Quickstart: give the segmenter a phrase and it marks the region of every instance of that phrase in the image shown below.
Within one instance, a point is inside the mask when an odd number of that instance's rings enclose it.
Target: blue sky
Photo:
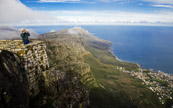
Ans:
[[[101,11],[110,10],[133,11],[137,11],[148,12],[156,10],[167,9],[172,10],[173,6],[173,0],[166,0],[168,1],[172,1],[172,3],[170,2],[164,2],[166,3],[159,2],[163,0],[158,0],[159,1],[158,2],[151,2],[153,1],[152,0],[22,0],[20,1],[25,4],[27,6],[34,9],[42,10],[46,10],[50,11],[57,10],[92,10],[97,11],[95,10]],[[154,1],[157,1],[157,0],[153,0]]]
[[[0,24],[3,25],[76,25],[83,25],[81,24],[88,25],[100,25],[98,24],[113,25],[119,24],[128,25],[173,25],[173,0],[0,0]],[[12,15],[14,16],[12,19],[8,18]],[[3,9],[8,7],[8,10]]]

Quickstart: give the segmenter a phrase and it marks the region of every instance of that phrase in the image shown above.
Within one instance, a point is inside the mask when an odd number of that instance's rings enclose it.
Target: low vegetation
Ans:
[[[91,68],[91,71],[96,79],[97,82],[99,83],[100,87],[92,89],[91,90],[90,95],[90,99],[91,105],[90,103],[90,108],[163,108],[163,107],[159,101],[157,96],[151,91],[144,86],[141,81],[132,77],[128,74],[122,72],[117,69],[116,66],[122,66],[130,70],[135,70],[139,67],[135,64],[119,61],[107,50],[99,49],[95,47],[95,48],[90,45],[88,46],[87,47],[88,51],[91,51],[90,55],[86,55],[84,58],[85,62],[89,64]]]
[[[97,38],[88,33],[87,31],[80,28],[74,28],[75,35],[66,33],[69,30],[62,30],[59,32],[44,34],[39,37],[46,38],[47,36],[47,44],[48,48],[47,52],[49,57],[50,66],[52,69],[55,68],[64,71],[74,72],[78,73],[82,83],[90,89],[89,97],[90,99],[90,104],[89,108],[164,108],[164,107],[159,100],[156,94],[147,88],[146,85],[143,85],[141,80],[135,78],[126,73],[123,72],[116,67],[122,67],[127,70],[131,71],[135,71],[139,69],[139,65],[132,63],[124,62],[117,59],[110,51],[110,42]],[[64,34],[62,36],[58,34]]]

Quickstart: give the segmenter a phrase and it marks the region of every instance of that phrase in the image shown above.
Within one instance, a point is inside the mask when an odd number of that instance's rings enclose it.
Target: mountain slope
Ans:
[[[46,39],[48,48],[47,50],[52,69],[59,69],[64,71],[75,72],[80,74],[81,82],[87,86],[90,90],[90,108],[164,108],[159,101],[158,97],[150,90],[145,87],[140,80],[136,79],[132,77],[127,73],[123,73],[123,69],[130,71],[137,71],[140,67],[136,64],[120,61],[110,52],[110,47],[111,43],[109,41],[103,40],[93,36],[87,31],[78,27],[70,29],[64,29],[57,32],[53,32],[45,34],[40,35],[39,38]]]
[[[74,72],[79,74],[82,82],[90,87],[95,86],[93,87],[97,86],[97,83],[94,78],[93,75],[90,71],[90,66],[86,63],[84,63],[83,56],[88,54],[89,52],[85,50],[84,46],[85,42],[83,38],[81,36],[77,35],[78,36],[69,35],[65,32],[63,32],[68,30],[61,30],[60,32],[54,33],[50,33],[44,34],[39,36],[39,38],[46,38],[47,44],[48,50],[47,48],[47,53],[49,57],[50,66],[52,69],[56,69],[68,72]]]
[[[90,108],[140,108],[163,108],[163,107],[160,103],[157,96],[151,91],[144,86],[141,81],[132,77],[118,69],[117,70],[117,66],[121,66],[126,68],[126,69],[131,71],[137,69],[137,65],[135,68],[135,64],[132,64],[124,62],[116,63],[116,59],[112,54],[107,51],[95,48],[96,51],[97,50],[102,50],[97,52],[99,52],[100,53],[93,52],[89,55],[86,55],[84,58],[86,63],[90,64],[91,71],[96,79],[100,86],[100,88],[91,89],[90,98],[91,103]],[[99,58],[100,54],[102,54],[102,55],[107,52],[107,53],[109,55],[109,59],[108,57]],[[110,63],[110,58],[112,58],[111,60],[115,62],[114,65],[111,61]],[[92,47],[93,50],[95,49],[90,45],[88,49]]]

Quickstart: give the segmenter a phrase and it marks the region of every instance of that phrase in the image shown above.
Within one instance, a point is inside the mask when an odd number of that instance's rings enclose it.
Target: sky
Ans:
[[[173,26],[173,0],[0,0],[0,26],[28,26],[51,25],[155,25],[164,26],[166,25]]]

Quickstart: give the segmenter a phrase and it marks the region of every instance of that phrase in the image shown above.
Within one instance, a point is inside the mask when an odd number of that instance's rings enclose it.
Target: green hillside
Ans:
[[[95,37],[85,30],[80,28],[73,28],[74,34],[69,34],[67,29],[57,32],[40,35],[40,38],[46,39],[47,48],[47,52],[49,59],[50,67],[52,70],[56,69],[70,73],[72,72],[77,74],[83,84],[90,89],[89,96],[90,100],[90,104],[89,108],[164,108],[164,107],[159,100],[156,94],[150,90],[144,85],[142,85],[142,81],[133,77],[128,74],[123,72],[123,69],[129,71],[136,71],[139,69],[139,65],[131,63],[120,61],[110,52],[110,48],[111,42],[103,40]],[[119,69],[120,66],[122,69]]]
[[[91,68],[91,71],[96,79],[97,82],[99,83],[100,87],[92,89],[91,88],[90,97],[90,101],[91,103],[90,108],[163,108],[156,95],[151,91],[144,86],[141,81],[130,76],[130,75],[117,70],[116,66],[123,66],[127,69],[131,70],[135,70],[139,67],[135,64],[124,62],[119,61],[107,50],[102,49],[94,47],[93,48],[90,44],[87,48],[91,53],[90,55],[86,55],[84,58],[85,62],[89,64]]]

